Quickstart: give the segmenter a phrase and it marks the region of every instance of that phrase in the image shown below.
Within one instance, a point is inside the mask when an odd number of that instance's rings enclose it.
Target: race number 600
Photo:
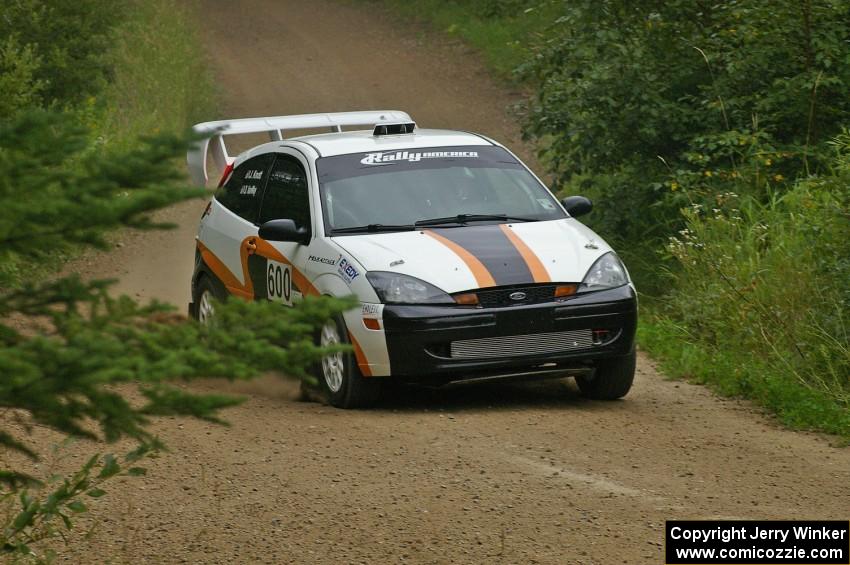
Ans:
[[[267,294],[269,300],[280,302],[287,305],[292,305],[292,300],[291,269],[289,265],[269,260],[267,268]]]

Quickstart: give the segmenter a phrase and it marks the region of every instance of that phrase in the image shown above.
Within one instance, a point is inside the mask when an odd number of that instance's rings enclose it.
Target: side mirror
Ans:
[[[591,200],[582,196],[571,196],[563,199],[561,202],[568,213],[573,217],[578,217],[590,213],[594,207]]]
[[[305,228],[298,228],[293,220],[289,219],[274,219],[266,222],[260,226],[258,235],[263,239],[270,241],[283,242],[293,242],[301,244],[306,244],[310,242],[311,237]]]

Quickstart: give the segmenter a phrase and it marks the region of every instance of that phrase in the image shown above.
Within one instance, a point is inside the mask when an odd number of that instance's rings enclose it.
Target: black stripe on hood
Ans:
[[[479,260],[490,273],[498,286],[535,283],[534,278],[522,256],[498,225],[485,225],[443,229],[434,229],[436,233],[462,247]]]

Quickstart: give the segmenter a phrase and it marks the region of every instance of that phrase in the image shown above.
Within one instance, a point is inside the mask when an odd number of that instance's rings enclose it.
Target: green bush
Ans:
[[[657,314],[682,330],[677,339],[738,361],[740,367],[762,367],[774,385],[789,394],[780,402],[774,398],[768,403],[783,413],[789,412],[804,388],[815,391],[846,412],[850,407],[850,286],[850,189],[850,135],[844,134],[834,140],[836,155],[831,172],[795,183],[787,192],[773,194],[765,204],[752,196],[724,193],[716,195],[711,208],[696,204],[684,210],[685,227],[669,240],[668,249],[678,267],[673,273],[671,290],[656,306]],[[759,398],[765,390],[751,379],[737,379],[738,393]],[[807,421],[808,427],[818,427],[817,422]],[[842,433],[850,434],[850,425]]]
[[[35,75],[41,61],[30,46],[21,46],[15,37],[8,35],[0,46],[0,120],[8,119],[23,109],[40,105],[41,101],[41,92],[44,86],[43,82],[37,79]]]
[[[691,198],[708,205],[715,194],[736,189],[764,200],[770,185],[783,185],[801,174],[812,174],[825,170],[826,143],[850,117],[850,50],[850,3],[835,0],[696,3],[685,0],[657,3],[616,0],[582,0],[561,4],[561,12],[536,55],[522,67],[522,76],[536,89],[528,118],[528,135],[541,140],[560,191],[586,194],[621,208],[619,212],[595,217],[590,222],[606,236],[620,239],[627,254],[650,255],[661,246],[664,234],[681,226],[678,209],[687,202],[677,188],[688,183]],[[657,285],[657,273],[637,271],[645,289]],[[619,205],[622,201],[639,204],[638,209]],[[751,176],[743,168],[760,172]],[[742,175],[752,182],[741,184]]]
[[[177,0],[0,0],[3,16],[0,20],[0,97],[0,118],[7,119],[28,108],[59,108],[73,113],[100,143],[120,143],[131,146],[138,135],[164,131],[179,133],[191,124],[211,117],[216,101],[216,94],[196,28],[189,20],[191,6]]]
[[[2,16],[0,20],[0,37],[16,42],[22,49],[30,51],[37,62],[29,76],[24,78],[22,84],[39,85],[43,104],[73,105],[100,93],[111,76],[112,67],[109,60],[112,45],[116,38],[114,33],[115,25],[125,19],[126,0],[0,0]]]

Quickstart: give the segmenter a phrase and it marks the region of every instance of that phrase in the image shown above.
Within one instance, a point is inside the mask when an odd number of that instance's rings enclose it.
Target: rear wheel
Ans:
[[[206,276],[201,276],[196,285],[195,290],[195,295],[193,296],[194,312],[194,316],[200,323],[205,324],[209,323],[215,312],[215,302],[223,300],[210,279]]]
[[[627,394],[632,386],[636,367],[636,353],[634,350],[626,356],[599,360],[596,364],[596,369],[592,377],[576,376],[576,382],[580,391],[586,397],[603,400],[612,400],[621,398]]]
[[[317,378],[321,392],[329,404],[341,408],[351,408],[368,407],[376,402],[380,393],[381,383],[380,379],[364,377],[358,367],[353,352],[336,352],[329,353],[323,357],[317,368]],[[326,323],[322,328],[319,334],[319,344],[324,347],[339,345],[350,345],[348,334],[344,321],[339,317]]]

